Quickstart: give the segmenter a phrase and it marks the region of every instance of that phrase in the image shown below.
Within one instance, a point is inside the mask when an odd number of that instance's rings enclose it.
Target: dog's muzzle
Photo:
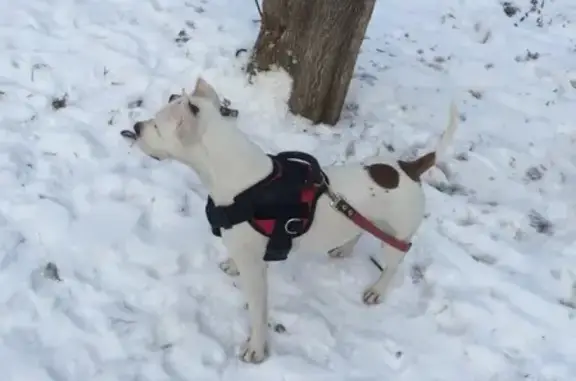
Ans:
[[[136,122],[133,127],[133,131],[127,130],[123,130],[121,131],[121,135],[126,138],[132,140],[137,140],[141,133],[142,126],[142,122]]]
[[[140,137],[142,127],[142,123],[141,122],[137,122],[133,127],[134,131],[128,130],[123,130],[120,132],[121,136],[134,142]],[[159,161],[160,159],[161,158],[151,155],[147,155],[150,157],[154,159]]]
[[[131,140],[135,140],[137,139],[137,135],[132,131],[128,130],[122,130],[120,133],[123,137]]]

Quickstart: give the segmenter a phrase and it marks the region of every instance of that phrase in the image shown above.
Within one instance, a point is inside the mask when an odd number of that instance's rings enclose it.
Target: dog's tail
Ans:
[[[446,149],[452,141],[458,125],[459,113],[456,105],[452,100],[450,107],[449,120],[447,128],[445,129],[435,150],[424,155],[410,162],[403,161],[399,161],[399,164],[406,174],[415,181],[419,181],[420,176],[436,164],[437,157],[443,154],[446,150]]]
[[[448,126],[443,133],[437,146],[435,152],[436,156],[441,155],[445,152],[446,148],[452,143],[455,132],[458,126],[459,112],[457,106],[453,100],[450,105],[450,110]]]

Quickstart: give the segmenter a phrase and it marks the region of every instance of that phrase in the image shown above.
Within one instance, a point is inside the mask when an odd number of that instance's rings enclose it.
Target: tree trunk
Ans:
[[[278,65],[287,71],[293,79],[292,92],[289,101],[289,107],[292,112],[309,119],[314,123],[336,124],[339,119],[354,70],[357,57],[375,4],[375,0],[263,0],[261,28],[252,53],[252,60],[248,70],[254,71],[270,69],[271,65]]]

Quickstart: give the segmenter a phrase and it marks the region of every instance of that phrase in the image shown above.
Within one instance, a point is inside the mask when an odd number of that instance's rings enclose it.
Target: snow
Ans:
[[[3,381],[227,380],[434,381],[572,381],[576,376],[576,259],[575,253],[576,127],[572,113],[576,96],[576,8],[567,1],[546,1],[540,28],[534,14],[518,23],[530,2],[517,0],[523,11],[509,18],[497,1],[378,1],[364,42],[341,122],[335,127],[311,127],[306,120],[287,114],[288,78],[278,71],[261,76],[249,87],[241,71],[247,56],[234,57],[237,48],[250,48],[259,29],[254,3],[236,0],[76,0],[4,2],[0,16],[0,369]],[[463,119],[443,169],[428,172],[425,185],[429,213],[406,260],[403,280],[381,306],[367,307],[360,302],[363,289],[378,275],[367,256],[378,256],[378,242],[363,237],[351,258],[336,261],[323,253],[293,254],[287,262],[270,266],[271,326],[282,324],[287,332],[271,332],[272,356],[259,366],[241,363],[235,354],[247,334],[247,318],[241,293],[218,266],[226,251],[210,233],[203,215],[206,192],[193,171],[173,162],[154,162],[126,144],[119,131],[155,111],[175,92],[190,88],[201,73],[240,111],[239,126],[267,151],[298,149],[313,152],[323,164],[340,163],[391,149],[406,158],[432,147],[446,124],[450,100],[457,100]],[[66,107],[53,109],[53,100],[66,95]]]

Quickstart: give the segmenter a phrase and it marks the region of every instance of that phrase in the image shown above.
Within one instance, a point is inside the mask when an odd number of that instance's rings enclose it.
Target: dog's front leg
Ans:
[[[363,295],[363,299],[364,303],[369,305],[378,304],[382,302],[390,285],[390,283],[396,274],[399,266],[406,254],[393,247],[383,243],[383,255],[386,266],[379,278],[375,283],[366,289]]]
[[[248,309],[250,325],[250,335],[241,350],[240,357],[243,362],[259,363],[265,360],[268,355],[267,328],[268,316],[267,267],[262,254],[241,250],[232,254],[240,276],[240,285],[248,305]]]

